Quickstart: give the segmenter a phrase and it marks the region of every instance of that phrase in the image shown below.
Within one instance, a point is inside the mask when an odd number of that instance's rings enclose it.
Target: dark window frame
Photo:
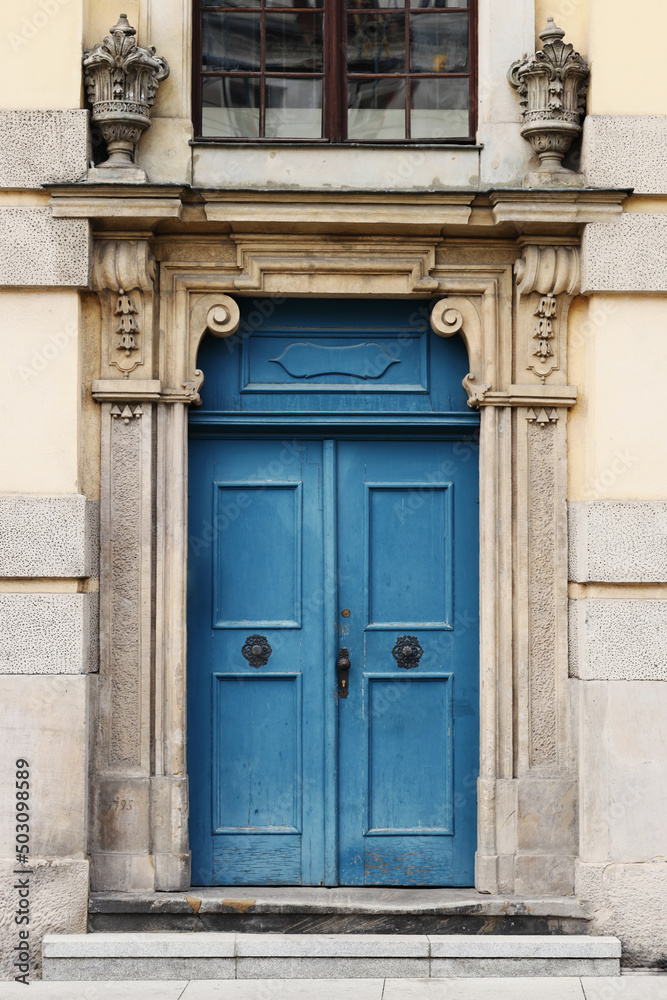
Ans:
[[[192,107],[195,142],[204,144],[305,146],[336,145],[373,147],[396,146],[440,146],[475,145],[478,113],[478,59],[477,0],[468,0],[468,6],[443,8],[454,13],[467,13],[469,18],[469,30],[468,73],[437,74],[404,72],[379,76],[406,79],[406,100],[409,102],[410,80],[425,77],[435,79],[469,78],[469,135],[464,137],[430,138],[403,138],[360,140],[347,138],[347,69],[346,4],[345,0],[323,0],[324,32],[323,111],[323,136],[319,138],[233,137],[202,136],[202,80],[204,76],[230,77],[236,74],[220,72],[204,73],[202,69],[202,12],[225,7],[224,0],[214,7],[209,0],[207,8],[202,6],[204,0],[193,0],[192,95]],[[266,74],[263,65],[261,74],[257,74],[263,84],[265,76],[302,78],[304,74],[279,72]],[[352,79],[377,78],[374,74],[349,74]],[[271,7],[272,12],[294,12],[294,8]],[[402,8],[383,8],[379,6],[377,12],[395,13]],[[235,11],[252,10],[258,12],[256,8],[235,8]],[[259,115],[263,125],[264,101]],[[438,8],[428,8],[432,12]]]

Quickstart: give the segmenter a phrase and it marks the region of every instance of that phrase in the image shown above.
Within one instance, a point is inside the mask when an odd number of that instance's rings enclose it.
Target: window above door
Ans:
[[[228,0],[218,3],[195,0],[194,105],[195,129],[199,139],[230,142],[341,143],[368,144],[474,142],[476,91],[476,0]]]

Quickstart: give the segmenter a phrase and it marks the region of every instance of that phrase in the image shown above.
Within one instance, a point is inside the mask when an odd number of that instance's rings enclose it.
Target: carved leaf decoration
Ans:
[[[381,344],[374,343],[366,343],[337,347],[302,342],[290,344],[278,358],[268,360],[278,365],[290,376],[296,378],[313,378],[319,376],[336,374],[364,379],[379,379],[392,365],[400,363],[399,359],[391,357]]]

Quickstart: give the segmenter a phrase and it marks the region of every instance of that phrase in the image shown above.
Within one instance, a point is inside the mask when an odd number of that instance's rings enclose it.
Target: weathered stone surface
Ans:
[[[334,957],[347,958],[427,958],[429,954],[429,939],[424,935],[375,935],[371,934],[355,935],[282,935],[242,934],[237,936],[236,953],[239,957],[293,957],[326,958]]]
[[[122,934],[102,934],[93,935],[67,934],[52,935],[44,941],[44,953],[47,958],[58,959],[95,959],[118,958],[128,959],[155,958],[234,958],[236,934],[211,934],[189,935],[150,933]]]
[[[87,163],[87,150],[88,140],[87,127],[88,111],[79,109],[67,110],[16,110],[0,109],[0,133],[4,137],[0,149],[0,187],[13,188],[37,188],[46,183],[77,181],[85,175]]]
[[[620,959],[566,958],[522,958],[518,959],[502,958],[476,959],[468,958],[460,959],[433,959],[431,963],[431,978],[462,977],[567,977],[604,975],[609,976],[618,975],[620,971]]]
[[[86,577],[96,575],[99,545],[99,504],[80,495],[2,494],[0,498],[0,577]]]
[[[0,674],[71,674],[92,672],[98,668],[98,595],[94,593],[59,593],[51,594],[17,593],[13,594],[1,593],[0,598]]]
[[[621,944],[616,938],[581,935],[544,936],[482,935],[448,935],[444,936],[429,936],[431,954],[433,958],[514,959],[604,959],[621,958]]]
[[[649,583],[667,581],[667,501],[577,501],[568,504],[569,556],[569,579],[573,582]]]
[[[667,143],[667,115],[589,115],[585,121],[582,148],[582,166],[590,186],[612,188],[633,188],[635,194],[663,194],[667,189],[667,167],[663,157],[656,155],[656,151],[664,148]]]
[[[14,858],[0,859],[0,939],[4,943],[0,958],[0,980],[14,979],[12,948],[18,943],[18,928],[13,920],[18,901],[18,890],[14,888],[17,878],[29,878],[31,965],[30,979],[41,974],[42,961],[41,946],[42,939],[46,933],[84,933],[86,929],[88,884],[88,861],[63,858],[31,858],[32,874],[14,875],[15,863]],[[3,835],[2,844],[9,843]]]
[[[655,213],[624,213],[614,226],[594,222],[585,228],[582,245],[582,292],[608,291],[653,292],[667,291],[667,214]]]
[[[567,895],[573,893],[574,879],[574,857],[554,855],[537,854],[535,855],[520,855],[515,858],[514,865],[514,891],[520,895],[535,892],[541,892]]]
[[[522,778],[518,783],[517,845],[520,852],[526,853],[571,851],[576,854],[578,838],[576,783],[570,780]]]
[[[570,642],[569,647],[570,676],[593,680],[667,680],[667,600],[644,599],[583,599],[569,601]]]
[[[612,933],[620,938],[623,950],[624,965],[666,968],[667,960],[667,944],[664,931],[667,924],[667,861],[657,861],[640,864],[577,864],[576,894],[591,905],[595,928],[599,934]]]
[[[88,287],[90,277],[91,241],[89,223],[83,219],[67,219],[53,218],[49,208],[35,207],[5,207],[0,207],[0,285],[32,287],[47,286]]]
[[[0,854],[13,857],[15,840],[14,804],[15,800],[14,762],[22,757],[30,764],[30,851],[38,856],[81,855],[85,850],[86,770],[86,677],[70,677],[2,676],[0,680],[0,760],[4,761],[0,774]]]
[[[644,862],[665,855],[665,830],[667,826],[667,728],[664,721],[667,716],[667,685],[659,682],[624,682],[580,681],[580,771],[581,827],[580,855],[583,862]]]
[[[264,958],[246,957],[237,959],[237,978],[253,979],[282,978],[304,979],[363,978],[379,978],[385,976],[395,978],[424,978],[429,976],[429,958],[336,958],[315,957],[309,958]]]
[[[234,979],[235,967],[234,959],[214,958],[104,958],[70,959],[55,959],[47,958],[44,965],[44,978],[50,980],[94,981],[99,980],[124,981],[129,980],[144,981],[167,980],[225,980]]]

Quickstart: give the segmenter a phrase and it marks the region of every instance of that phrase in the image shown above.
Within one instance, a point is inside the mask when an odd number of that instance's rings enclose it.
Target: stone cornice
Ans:
[[[181,185],[97,184],[86,183],[47,185],[53,217],[90,219],[100,229],[156,231],[162,224],[178,221],[180,233],[243,232],[260,225],[264,232],[319,233],[408,233],[412,235],[469,235],[513,238],[520,234],[548,237],[573,236],[584,224],[594,222],[614,223],[621,217],[624,202],[631,192],[627,189],[512,189],[423,192],[356,192],[196,190]]]

